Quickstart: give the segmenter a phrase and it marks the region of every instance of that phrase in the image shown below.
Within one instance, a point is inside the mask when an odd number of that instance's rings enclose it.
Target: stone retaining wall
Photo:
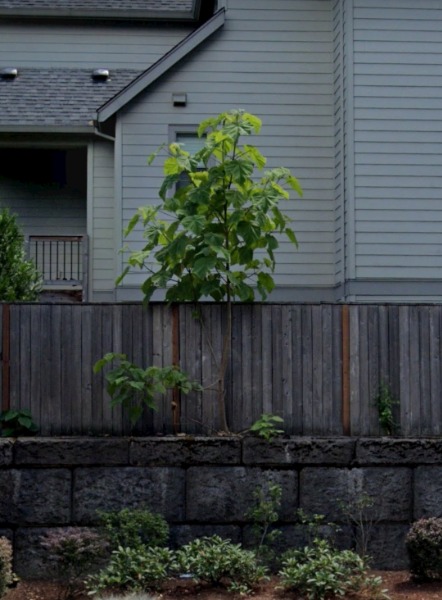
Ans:
[[[261,484],[270,481],[279,483],[284,491],[280,524],[285,544],[300,544],[305,538],[305,531],[293,516],[297,508],[326,515],[327,519],[342,524],[337,543],[350,547],[354,542],[354,533],[343,517],[340,505],[363,493],[369,494],[375,502],[366,517],[373,527],[370,551],[378,568],[403,568],[407,566],[404,537],[412,520],[425,516],[442,516],[442,439],[366,438],[289,438],[268,443],[253,437],[221,437],[211,438],[165,437],[161,438],[24,438],[0,441],[0,534],[13,538],[16,570],[21,577],[41,576],[43,555],[39,542],[40,536],[50,528],[70,525],[93,526],[97,524],[96,511],[145,506],[164,515],[171,525],[173,544],[184,543],[196,535],[220,534],[245,543],[250,539],[250,525],[244,515],[251,505],[253,491]]]

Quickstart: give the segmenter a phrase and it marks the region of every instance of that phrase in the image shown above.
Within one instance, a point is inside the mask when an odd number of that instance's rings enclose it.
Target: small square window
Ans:
[[[183,149],[193,155],[204,147],[205,140],[203,137],[199,137],[195,132],[181,132],[177,131],[175,137],[175,141],[181,144]],[[189,181],[189,177],[186,173],[182,173],[179,180],[176,185],[177,190],[188,185]],[[204,170],[204,166],[202,164],[199,170]]]

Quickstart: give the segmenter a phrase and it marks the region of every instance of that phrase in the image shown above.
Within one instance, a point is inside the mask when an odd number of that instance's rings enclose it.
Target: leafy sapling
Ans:
[[[145,301],[149,301],[156,289],[166,289],[166,301],[171,302],[197,302],[201,299],[210,298],[217,302],[225,302],[225,324],[220,353],[216,358],[217,368],[216,387],[219,427],[228,432],[225,398],[225,377],[231,354],[232,322],[232,304],[234,300],[253,301],[256,289],[263,300],[274,288],[273,272],[276,262],[275,252],[282,237],[297,245],[295,234],[289,226],[290,219],[280,211],[279,201],[289,199],[289,190],[302,194],[299,182],[286,168],[277,167],[256,175],[255,170],[262,171],[267,161],[255,146],[242,142],[243,137],[259,133],[262,123],[257,117],[241,110],[233,110],[203,121],[198,129],[198,135],[205,140],[203,148],[191,155],[178,143],[169,145],[169,155],[164,164],[165,177],[159,192],[161,205],[140,208],[128,225],[125,234],[129,235],[139,222],[144,228],[145,247],[129,254],[127,266],[118,281],[122,280],[133,268],[141,268],[149,273],[142,286]],[[188,184],[178,186],[184,175]],[[150,164],[158,153],[154,153],[149,159]]]
[[[193,390],[198,391],[202,389],[198,383],[190,381],[187,375],[176,366],[159,367],[151,366],[144,369],[128,361],[126,354],[108,353],[94,364],[94,372],[97,373],[106,366],[115,362],[118,365],[106,373],[105,377],[108,383],[107,390],[111,398],[112,406],[122,405],[127,411],[133,425],[140,419],[145,408],[156,409],[156,395],[165,394],[168,390],[177,389],[186,394]]]
[[[375,401],[378,411],[378,415],[379,423],[383,431],[387,435],[392,435],[396,432],[398,428],[394,418],[393,411],[393,406],[399,404],[399,400],[396,399],[392,393],[390,386],[384,382],[380,386],[377,396],[375,397]]]
[[[258,561],[268,565],[273,563],[275,557],[274,544],[281,535],[281,531],[274,527],[278,520],[282,501],[282,488],[279,484],[269,483],[267,486],[259,487],[253,492],[254,506],[246,513],[246,517],[252,521],[252,533],[254,537],[255,545],[255,553]]]
[[[250,427],[250,431],[259,437],[267,441],[272,441],[276,437],[283,434],[284,430],[278,427],[284,423],[282,418],[276,415],[265,413],[264,412],[258,420],[254,422],[252,426]]]
[[[27,410],[14,410],[11,409],[0,412],[0,429],[2,437],[8,437],[31,436],[35,435],[38,431],[38,427],[33,420],[31,413]]]

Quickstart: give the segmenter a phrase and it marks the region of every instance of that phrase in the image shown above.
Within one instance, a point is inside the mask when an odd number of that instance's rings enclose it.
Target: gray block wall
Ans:
[[[16,572],[23,577],[42,576],[44,552],[40,545],[40,536],[52,528],[63,526],[94,527],[97,523],[97,510],[116,510],[126,507],[147,507],[164,515],[171,525],[171,544],[181,544],[196,536],[216,533],[247,544],[250,540],[250,523],[245,514],[251,505],[253,490],[267,482],[276,482],[282,486],[283,498],[280,518],[283,546],[305,544],[306,532],[294,514],[299,507],[310,513],[319,513],[340,526],[337,542],[341,547],[354,547],[356,533],[345,518],[342,507],[365,493],[373,499],[373,505],[366,513],[366,520],[373,526],[369,549],[377,568],[398,569],[407,567],[404,538],[412,521],[424,516],[442,516],[442,439],[367,438],[286,438],[267,443],[253,437],[209,438],[171,437],[160,438],[23,438],[15,440],[0,440],[0,535],[6,535],[13,540]]]

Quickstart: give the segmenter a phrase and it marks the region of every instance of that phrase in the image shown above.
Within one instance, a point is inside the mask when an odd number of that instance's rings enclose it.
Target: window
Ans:
[[[188,132],[184,133],[180,132],[176,132],[176,142],[180,143],[185,151],[193,154],[200,150],[204,145],[204,138],[200,138],[195,132]],[[186,173],[182,173],[180,179],[177,183],[176,188],[177,190],[181,188],[186,186],[189,182],[189,178]],[[201,170],[203,170],[203,166],[201,166]]]

